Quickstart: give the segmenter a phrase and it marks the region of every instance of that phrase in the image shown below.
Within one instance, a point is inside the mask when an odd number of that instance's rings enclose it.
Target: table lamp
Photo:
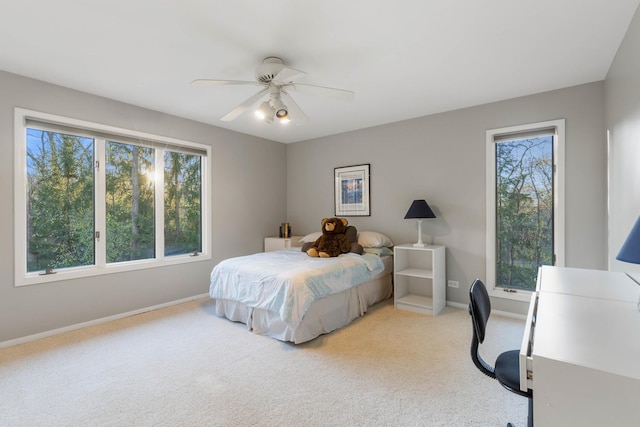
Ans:
[[[422,240],[421,223],[423,218],[437,218],[425,200],[421,199],[422,200],[414,200],[411,205],[407,213],[404,218],[407,219],[418,219],[418,242],[413,244],[414,247],[423,247],[425,246]]]
[[[639,217],[628,235],[619,252],[615,259],[621,261],[636,264],[640,264],[640,217]],[[624,273],[630,278],[640,286],[640,283],[628,273]],[[638,310],[640,310],[640,297],[638,303]]]

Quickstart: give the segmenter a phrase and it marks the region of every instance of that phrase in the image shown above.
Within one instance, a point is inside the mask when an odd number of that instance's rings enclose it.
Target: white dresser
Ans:
[[[542,267],[539,272],[536,292],[532,296],[520,354],[521,389],[533,389],[534,425],[539,426],[640,426],[640,312],[637,307],[640,287],[624,273],[559,267]]]

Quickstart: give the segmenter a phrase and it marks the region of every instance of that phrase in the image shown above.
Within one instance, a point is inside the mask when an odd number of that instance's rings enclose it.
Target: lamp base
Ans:
[[[640,285],[640,281],[635,278],[635,277],[628,273],[625,273],[627,277],[628,277],[637,284]],[[640,296],[637,303],[637,308],[639,312],[640,310]]]
[[[421,217],[418,221],[418,242],[413,244],[414,247],[423,247],[425,246],[422,240],[421,224],[422,220]]]

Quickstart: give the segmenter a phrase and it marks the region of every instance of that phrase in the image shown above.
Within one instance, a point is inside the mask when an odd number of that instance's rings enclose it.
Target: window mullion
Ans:
[[[156,259],[161,260],[165,258],[164,211],[164,157],[165,149],[155,148],[154,170],[155,190],[155,245]]]
[[[106,241],[107,237],[106,228],[106,140],[95,138],[95,161],[96,163],[94,181],[95,179],[95,202],[94,206],[95,234],[95,262],[96,266],[101,268],[106,266]]]

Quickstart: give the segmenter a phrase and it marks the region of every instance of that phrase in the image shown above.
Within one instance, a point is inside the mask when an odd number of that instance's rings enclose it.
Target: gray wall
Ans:
[[[236,133],[37,81],[6,73],[0,72],[0,144],[4,152],[0,159],[0,250],[0,343],[23,337],[198,295],[208,292],[209,273],[214,264],[225,258],[262,251],[264,236],[277,233],[277,225],[285,219],[286,194],[280,190],[286,185],[286,145]],[[212,145],[212,260],[166,267],[14,288],[13,201],[13,131],[14,107],[20,107],[103,124]]]
[[[6,152],[0,159],[0,220],[0,342],[206,293],[210,268],[222,259],[262,250],[263,236],[277,234],[277,225],[287,219],[296,235],[319,230],[320,218],[333,215],[333,167],[371,163],[371,217],[348,218],[361,230],[376,230],[386,233],[397,243],[414,242],[417,234],[416,222],[402,219],[413,199],[426,198],[439,218],[423,222],[424,237],[447,246],[447,278],[461,282],[460,290],[448,289],[447,300],[466,305],[468,286],[474,277],[485,277],[485,130],[495,128],[561,118],[567,119],[566,158],[566,265],[573,267],[605,269],[640,212],[640,173],[636,163],[640,156],[640,63],[636,53],[640,48],[640,23],[636,15],[605,81],[579,86],[288,145],[244,135],[6,73],[0,72],[0,143]],[[212,183],[213,227],[213,259],[205,262],[17,288],[13,287],[13,110],[15,106],[212,145],[213,149]],[[607,128],[611,130],[611,167],[610,238],[607,242],[607,150],[605,140],[605,104]],[[525,304],[503,300],[493,301],[496,309],[525,313]],[[629,270],[628,264],[616,268]]]
[[[609,253],[610,269],[618,271],[625,271],[640,275],[640,266],[616,261],[615,258],[627,235],[640,213],[640,54],[640,9],[636,14],[619,49],[610,69],[605,82],[606,125],[610,135],[610,174]]]
[[[606,145],[604,122],[604,82],[597,82],[579,86],[415,119],[339,135],[287,145],[287,218],[292,224],[293,234],[301,234],[319,230],[321,218],[334,215],[333,175],[335,167],[371,163],[371,217],[349,217],[350,222],[360,230],[375,230],[387,234],[396,244],[415,242],[417,238],[417,221],[402,219],[413,199],[425,198],[437,214],[437,220],[423,220],[423,233],[426,238],[433,235],[433,242],[447,246],[447,279],[460,281],[460,289],[447,288],[447,301],[468,304],[468,288],[474,277],[485,278],[485,130],[490,129],[562,118],[566,119],[566,266],[602,269],[606,266]],[[525,314],[527,304],[503,299],[494,299],[494,308]]]

